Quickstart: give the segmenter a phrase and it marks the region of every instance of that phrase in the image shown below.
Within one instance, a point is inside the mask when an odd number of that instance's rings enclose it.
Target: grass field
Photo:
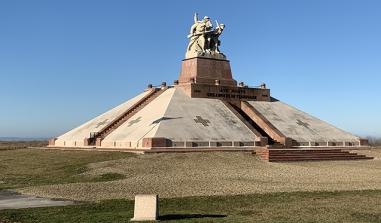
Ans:
[[[200,197],[174,198],[161,199],[160,208],[160,220],[166,222],[317,222],[321,223],[330,222],[341,222],[345,223],[356,222],[381,222],[381,191],[351,191],[347,192],[318,192],[308,193],[304,192],[284,193],[278,193],[259,195],[252,195]],[[6,210],[0,211],[0,222],[23,222],[27,223],[32,222],[92,222],[128,222],[133,216],[133,202],[128,200],[110,200],[94,203],[88,203],[74,206],[26,209],[22,210]]]
[[[247,153],[207,153],[138,155],[118,152],[72,151],[27,149],[21,144],[0,150],[0,189],[13,189],[47,197],[66,198],[83,201],[74,206],[24,209],[20,210],[0,210],[0,223],[19,222],[128,222],[133,214],[133,203],[130,199],[137,193],[156,193],[160,194],[161,221],[178,222],[381,222],[381,149],[375,149],[361,152],[376,157],[376,160],[365,161],[312,162],[292,163],[267,163]]]
[[[46,185],[80,182],[89,182],[106,181],[118,179],[124,176],[117,174],[107,173],[94,176],[80,175],[88,170],[87,165],[94,162],[98,162],[125,158],[134,156],[133,154],[117,152],[103,152],[71,151],[49,150],[25,149],[11,149],[7,150],[0,150],[0,189],[10,189],[27,187],[31,186]],[[17,146],[11,147],[16,148]]]

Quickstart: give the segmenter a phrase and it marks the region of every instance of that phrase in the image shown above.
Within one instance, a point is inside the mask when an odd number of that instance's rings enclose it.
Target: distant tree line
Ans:
[[[373,146],[381,146],[381,138],[377,137],[367,137],[368,140],[370,145]]]

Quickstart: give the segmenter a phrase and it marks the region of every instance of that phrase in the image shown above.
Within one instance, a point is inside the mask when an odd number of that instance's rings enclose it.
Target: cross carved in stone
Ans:
[[[210,121],[206,119],[204,119],[200,116],[196,116],[196,119],[193,120],[197,123],[200,123],[205,126],[209,126]]]
[[[106,119],[101,122],[97,123],[97,124],[95,128],[97,128],[101,126],[102,125],[106,124],[108,120],[109,119]]]
[[[310,125],[309,124],[298,119],[297,122],[297,124],[306,128],[309,128]]]
[[[136,123],[140,122],[142,117],[139,117],[134,120],[132,120],[128,123],[128,127],[129,127]]]

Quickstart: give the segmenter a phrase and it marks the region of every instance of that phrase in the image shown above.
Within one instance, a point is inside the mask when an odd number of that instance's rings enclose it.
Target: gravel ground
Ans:
[[[132,199],[135,194],[144,193],[157,193],[161,197],[173,197],[244,194],[301,191],[325,191],[350,190],[381,189],[381,149],[373,149],[359,152],[376,157],[374,160],[360,161],[327,161],[317,162],[271,163],[263,161],[249,153],[229,152],[170,154],[149,154],[118,160],[89,164],[90,171],[83,174],[95,176],[107,173],[117,173],[125,175],[125,179],[107,182],[85,183],[78,183],[32,187],[21,189],[23,193],[45,197],[92,201],[105,199],[124,198]]]

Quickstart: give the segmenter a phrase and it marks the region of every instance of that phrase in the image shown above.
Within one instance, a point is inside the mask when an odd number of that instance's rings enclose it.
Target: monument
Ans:
[[[49,141],[49,147],[76,148],[102,150],[123,150],[139,152],[203,151],[216,150],[248,150],[257,151],[258,155],[265,151],[264,159],[272,149],[290,149],[295,150],[316,149],[355,148],[367,145],[367,141],[333,126],[274,98],[265,84],[255,87],[250,87],[243,82],[237,83],[233,78],[229,59],[220,51],[221,43],[220,37],[226,26],[217,22],[214,27],[209,17],[205,16],[201,21],[195,13],[193,24],[188,35],[189,41],[178,79],[174,81],[172,85],[168,85],[164,82],[159,86],[155,87],[151,85],[140,94],[135,97],[74,129]]]

